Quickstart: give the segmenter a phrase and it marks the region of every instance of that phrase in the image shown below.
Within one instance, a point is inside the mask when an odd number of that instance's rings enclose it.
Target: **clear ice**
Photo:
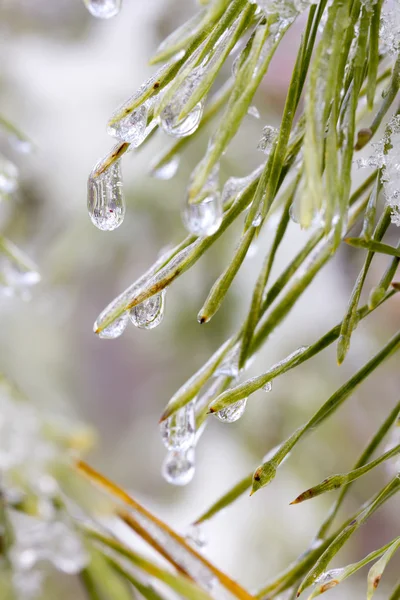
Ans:
[[[106,19],[116,16],[119,12],[121,7],[122,0],[84,0],[85,5],[90,13],[97,18]]]
[[[125,213],[125,205],[120,160],[117,160],[102,173],[96,176],[96,169],[100,168],[98,164],[89,176],[88,183],[88,198],[87,202],[89,215],[94,225],[99,229],[105,231],[112,231],[121,225],[124,219]]]
[[[166,291],[164,288],[162,291],[150,297],[134,307],[129,312],[129,317],[132,323],[137,327],[143,329],[152,329],[158,326],[161,322],[164,316]]]

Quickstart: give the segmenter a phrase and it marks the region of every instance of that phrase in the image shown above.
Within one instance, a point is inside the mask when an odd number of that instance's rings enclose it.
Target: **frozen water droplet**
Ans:
[[[90,13],[97,18],[106,19],[116,16],[119,12],[121,7],[122,0],[84,0],[85,5]]]
[[[292,203],[289,208],[289,215],[292,222],[298,225],[300,222],[298,214],[298,207],[294,204],[296,203]]]
[[[164,180],[168,180],[172,178],[176,173],[178,169],[180,160],[178,156],[173,156],[168,162],[163,164],[158,168],[152,170],[152,174],[155,178]]]
[[[100,332],[99,333],[99,337],[102,339],[114,339],[122,335],[126,328],[128,321],[129,317],[127,312],[124,312],[121,316],[116,319],[107,327]]]
[[[152,329],[158,326],[163,319],[165,307],[165,297],[166,291],[164,288],[162,291],[149,298],[132,308],[129,312],[129,317],[132,323],[137,327],[143,329]]]
[[[272,381],[269,381],[262,387],[263,391],[267,392],[271,392],[272,390]]]
[[[160,123],[161,127],[168,135],[179,138],[188,136],[194,133],[199,125],[203,111],[204,102],[200,101],[187,116],[187,117],[178,122],[178,118],[180,110],[175,112],[171,105],[168,105],[162,112],[160,116]],[[182,107],[179,103],[179,109]]]
[[[257,119],[261,118],[260,117],[260,114],[256,106],[252,105],[254,106],[250,106],[248,110],[248,114],[253,117]]]
[[[117,121],[107,126],[107,133],[112,136],[122,141],[130,143],[135,148],[139,146],[145,138],[148,115],[148,108],[149,102],[144,102],[142,105]]]
[[[7,195],[15,191],[18,185],[18,170],[16,166],[10,161],[1,156],[0,157],[0,198],[2,193]]]
[[[204,529],[201,524],[196,525],[191,525],[185,537],[187,541],[193,545],[196,548],[200,550],[204,548],[207,544],[207,540],[204,531]]]
[[[93,224],[102,231],[112,231],[122,224],[125,214],[125,205],[120,160],[117,160],[100,175],[95,176],[96,166],[88,180],[88,212]]]
[[[188,403],[167,419],[160,424],[160,429],[163,442],[167,449],[172,450],[179,450],[189,448],[194,444],[195,438],[195,420],[194,401]]]
[[[262,132],[262,136],[257,146],[257,149],[265,153],[265,154],[269,154],[271,150],[276,138],[278,133],[278,129],[268,125],[263,128]]]
[[[193,478],[195,470],[195,451],[193,447],[184,450],[172,451],[168,453],[162,467],[162,473],[167,482],[174,485],[183,486],[188,484]]]
[[[214,415],[221,421],[227,423],[232,423],[236,421],[241,418],[245,411],[246,406],[247,402],[247,397],[219,411]]]
[[[205,237],[213,235],[220,227],[222,220],[223,212],[222,208],[221,197],[218,192],[211,192],[202,200],[195,204],[186,203],[187,204],[183,212],[183,221],[188,231],[193,234],[201,237],[205,236]]]
[[[261,225],[262,219],[262,213],[260,212],[258,212],[254,218],[252,222],[252,225],[255,227],[257,227]]]

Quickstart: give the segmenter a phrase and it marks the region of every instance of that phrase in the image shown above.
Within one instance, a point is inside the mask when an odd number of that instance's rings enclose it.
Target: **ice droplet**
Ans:
[[[207,544],[207,540],[204,531],[204,529],[200,523],[196,525],[191,525],[185,537],[186,539],[191,545],[200,550],[204,548]]]
[[[262,386],[263,391],[267,392],[271,392],[272,390],[272,381],[268,381],[264,386]]]
[[[221,195],[216,191],[210,193],[202,200],[195,204],[187,203],[183,213],[183,221],[187,230],[191,233],[200,237],[205,237],[213,235],[219,228],[221,224],[223,215]]]
[[[193,478],[195,470],[195,451],[193,447],[183,450],[174,450],[168,453],[162,467],[162,474],[168,483],[175,485],[182,486],[187,485]]]
[[[249,115],[257,119],[261,118],[260,117],[260,114],[256,106],[253,105],[249,107],[248,111],[248,115]]]
[[[99,337],[102,339],[114,339],[122,335],[125,330],[128,323],[129,318],[128,316],[128,312],[124,312],[123,314],[114,321],[106,328],[99,332]]]
[[[114,123],[107,125],[107,133],[111,136],[116,138],[122,141],[130,143],[135,148],[139,146],[145,138],[148,115],[148,109],[149,101],[147,101],[131,112]]]
[[[179,103],[179,110],[174,110],[172,105],[168,105],[162,112],[160,116],[160,124],[162,129],[170,136],[179,138],[189,136],[195,132],[200,122],[203,111],[204,104],[201,100],[183,120],[178,121],[178,118],[181,106]]]
[[[157,169],[153,169],[151,173],[155,178],[164,180],[168,180],[172,178],[176,173],[178,169],[180,160],[178,156],[173,156],[169,161],[163,164]]]
[[[106,19],[116,16],[119,12],[121,7],[122,0],[84,0],[85,5],[90,13],[97,18]]]
[[[252,222],[252,225],[255,227],[261,226],[260,225],[262,221],[262,215],[261,211],[257,213]]]
[[[195,421],[194,400],[184,406],[160,424],[160,429],[163,442],[167,449],[172,450],[180,450],[189,448],[194,444],[195,438]]]
[[[124,219],[125,213],[125,205],[120,160],[117,160],[107,168],[104,172],[96,177],[95,173],[98,166],[95,167],[88,179],[88,200],[87,202],[89,215],[94,225],[101,230],[106,231],[112,231],[121,225]]]
[[[215,416],[221,421],[227,423],[232,423],[236,421],[242,417],[245,411],[246,406],[247,402],[247,398],[243,398],[245,399],[240,400],[233,404],[215,413]]]
[[[143,329],[152,329],[158,326],[161,322],[164,316],[166,291],[164,288],[162,291],[150,297],[141,303],[133,307],[129,312],[129,317],[132,323],[137,327]]]
[[[262,136],[259,142],[258,141],[257,149],[261,151],[266,154],[269,154],[271,150],[278,133],[277,129],[269,125],[268,125],[263,128],[262,132]]]
[[[18,185],[18,170],[16,166],[12,162],[1,156],[0,157],[0,199],[2,194],[6,195],[10,194],[15,191]]]

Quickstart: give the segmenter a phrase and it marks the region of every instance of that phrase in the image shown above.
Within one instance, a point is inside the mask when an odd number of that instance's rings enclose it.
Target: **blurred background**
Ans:
[[[212,419],[197,448],[195,479],[185,488],[173,488],[161,478],[160,470],[164,455],[157,422],[163,408],[174,392],[242,322],[256,278],[273,233],[267,225],[257,243],[257,253],[245,262],[223,306],[210,324],[200,327],[195,317],[215,280],[224,269],[235,245],[240,224],[234,225],[192,269],[175,282],[167,292],[165,321],[155,330],[145,331],[129,327],[119,340],[100,340],[91,332],[94,319],[111,300],[153,263],[161,249],[185,236],[180,217],[188,177],[206,149],[207,135],[198,136],[183,153],[178,174],[170,181],[154,180],[148,173],[150,161],[169,142],[162,133],[122,160],[128,211],[123,225],[112,233],[95,230],[86,212],[86,180],[91,168],[113,145],[104,128],[109,116],[153,71],[147,63],[162,39],[199,8],[193,0],[125,0],[121,15],[105,23],[90,16],[80,0],[1,0],[0,5],[0,113],[16,123],[35,143],[32,155],[16,154],[2,137],[0,150],[19,166],[20,187],[12,201],[0,205],[0,230],[21,247],[38,263],[43,281],[35,288],[30,302],[0,296],[0,343],[1,371],[16,381],[33,403],[92,424],[98,433],[98,442],[88,461],[132,492],[137,499],[181,532],[215,499],[258,465],[264,455],[305,420],[391,337],[400,324],[400,304],[397,297],[360,324],[352,339],[352,348],[343,366],[336,367],[335,346],[275,382],[271,393],[254,394],[242,419],[231,426]],[[288,505],[299,493],[332,473],[349,471],[376,428],[399,399],[398,358],[394,357],[369,378],[333,417],[300,444],[269,487],[250,498],[246,495],[206,526],[206,556],[253,591],[292,561],[308,545],[335,496],[331,493],[296,507]],[[364,251],[343,247],[318,277],[252,364],[249,374],[259,374],[300,346],[312,343],[342,318],[354,282],[364,259]],[[278,125],[302,26],[299,21],[287,35],[254,102],[262,118],[247,117],[221,164],[221,182],[233,175],[244,176],[262,162],[263,156],[256,148],[264,124]],[[395,497],[366,524],[339,555],[338,566],[355,561],[392,539],[400,524]],[[354,485],[342,513],[348,515],[390,478],[383,466]],[[275,265],[271,282],[309,235],[292,222]],[[329,593],[332,598],[364,597],[366,571]],[[377,282],[387,261],[376,257],[364,292]],[[393,564],[385,575],[376,598],[386,598],[396,572]],[[80,598],[69,579],[57,593],[58,598]]]

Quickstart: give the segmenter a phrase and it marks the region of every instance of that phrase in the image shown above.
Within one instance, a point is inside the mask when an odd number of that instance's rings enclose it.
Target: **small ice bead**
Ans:
[[[85,5],[90,13],[97,18],[106,19],[116,16],[119,12],[121,7],[122,0],[84,0]]]
[[[241,418],[245,411],[247,400],[247,398],[240,400],[233,404],[215,413],[215,416],[221,421],[227,423],[232,423],[236,421]]]
[[[88,212],[93,224],[99,229],[105,231],[112,231],[122,224],[125,214],[125,205],[120,161],[118,160],[97,177],[92,173],[89,178],[88,183]]]
[[[112,124],[108,125],[107,130],[108,134],[122,141],[130,143],[134,147],[138,147],[145,138],[148,114],[147,104],[143,102],[143,104],[124,117]]]
[[[127,312],[125,312],[108,326],[98,333],[99,337],[103,339],[114,339],[122,335],[122,334],[126,328],[128,321],[129,317]]]
[[[267,383],[262,386],[263,391],[267,392],[267,393],[272,391],[272,381],[268,381]]]
[[[193,478],[195,470],[195,452],[193,447],[186,450],[173,451],[169,452],[162,466],[162,474],[166,481],[171,484],[181,486],[187,485]]]
[[[202,116],[204,103],[201,100],[183,120],[178,121],[178,116],[173,109],[168,106],[163,110],[160,116],[160,127],[170,136],[179,138],[188,136],[194,133],[198,127]]]
[[[131,321],[136,327],[149,330],[158,326],[163,319],[165,307],[165,297],[166,291],[165,289],[132,308],[129,312],[129,317]]]
[[[195,438],[195,419],[194,402],[190,402],[184,406],[171,416],[160,424],[160,428],[162,440],[167,449],[172,450],[180,450],[188,448],[194,444]]]
[[[187,203],[187,204],[183,212],[183,221],[186,228],[189,232],[200,237],[205,237],[213,235],[219,228],[222,222],[223,212],[220,194],[217,192],[210,192],[204,200],[195,204]]]
[[[18,183],[17,181],[18,177],[18,169],[14,164],[3,157],[0,156],[0,193],[9,194],[15,191],[17,187]]]

